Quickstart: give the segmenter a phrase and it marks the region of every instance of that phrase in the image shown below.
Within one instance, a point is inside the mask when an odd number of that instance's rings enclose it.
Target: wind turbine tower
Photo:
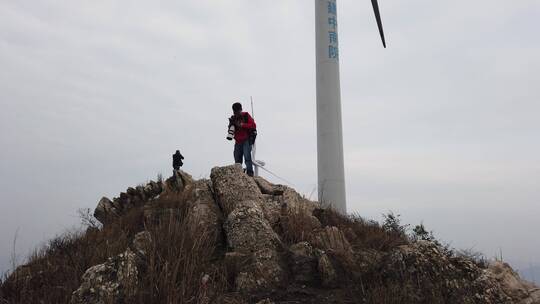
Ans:
[[[338,211],[344,214],[347,212],[344,170],[343,142],[339,67],[339,47],[337,13],[337,7],[336,0],[315,0],[316,36],[316,45],[317,129],[317,153],[318,175],[318,196],[319,202],[328,204]],[[377,0],[371,0],[384,48],[386,45]]]

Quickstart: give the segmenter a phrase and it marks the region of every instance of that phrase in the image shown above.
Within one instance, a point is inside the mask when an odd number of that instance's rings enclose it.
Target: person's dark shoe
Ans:
[[[247,174],[248,176],[253,177],[254,175],[254,173],[252,172],[247,172]]]

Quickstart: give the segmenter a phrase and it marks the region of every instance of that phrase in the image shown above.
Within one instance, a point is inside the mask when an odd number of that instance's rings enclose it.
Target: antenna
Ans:
[[[255,117],[254,112],[253,98],[254,97],[250,96],[251,107],[252,117]]]
[[[336,0],[315,0],[316,56],[316,105],[317,113],[317,159],[318,181],[318,198],[320,203],[329,204],[336,210],[345,214],[347,210],[344,168],[343,141],[339,63],[339,47],[337,13],[337,7]],[[384,48],[386,43],[377,0],[372,0],[373,8]]]
[[[259,174],[259,167],[261,167],[261,168],[265,166],[265,162],[256,159],[256,141],[253,145],[252,152],[252,162],[254,166],[254,176],[258,176]],[[253,98],[254,97],[250,96],[251,106],[251,114],[253,118],[255,118],[254,111],[254,107]]]

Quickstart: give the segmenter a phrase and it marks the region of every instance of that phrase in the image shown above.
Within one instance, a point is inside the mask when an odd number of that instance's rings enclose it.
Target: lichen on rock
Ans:
[[[226,167],[217,167],[212,169],[211,178],[217,199],[226,217],[224,225],[224,230],[227,237],[227,248],[232,251],[251,255],[251,263],[241,268],[235,280],[236,289],[245,293],[262,289],[274,288],[283,282],[285,275],[282,258],[278,252],[282,250],[283,246],[280,239],[265,216],[262,206],[264,202],[263,196],[254,180],[243,173],[240,164]]]

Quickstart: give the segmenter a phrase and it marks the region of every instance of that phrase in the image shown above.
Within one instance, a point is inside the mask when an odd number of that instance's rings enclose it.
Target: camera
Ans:
[[[235,126],[233,125],[229,125],[227,137],[226,135],[226,139],[230,141],[231,140],[234,138],[235,128]]]
[[[235,131],[235,127],[232,116],[231,118],[229,118],[228,132],[226,138],[226,139],[230,141],[234,138]]]

